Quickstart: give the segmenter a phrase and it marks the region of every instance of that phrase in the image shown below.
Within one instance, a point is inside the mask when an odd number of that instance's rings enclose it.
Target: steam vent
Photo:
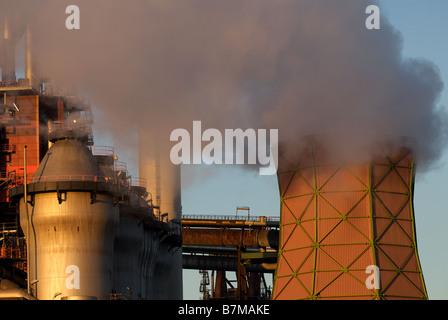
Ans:
[[[415,170],[412,151],[405,148],[396,149],[390,154],[365,163],[344,165],[334,163],[328,155],[328,151],[320,137],[307,137],[294,143],[293,148],[296,156],[290,157],[291,145],[280,145],[278,175],[281,202],[280,245],[274,285],[273,300],[306,299],[428,299],[417,252],[413,199]]]

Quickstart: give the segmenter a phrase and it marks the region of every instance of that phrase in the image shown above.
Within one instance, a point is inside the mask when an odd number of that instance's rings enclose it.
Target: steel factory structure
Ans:
[[[4,16],[1,24],[0,144],[0,299],[78,300],[107,299],[183,299],[182,269],[197,269],[202,277],[198,288],[204,299],[428,299],[418,258],[413,206],[414,168],[412,152],[405,148],[397,148],[392,153],[365,163],[342,164],[333,162],[320,138],[310,137],[280,146],[278,173],[281,207],[280,218],[228,216],[182,216],[180,167],[173,165],[155,145],[142,131],[139,138],[139,178],[130,176],[125,163],[119,161],[114,148],[95,145],[92,133],[92,117],[90,105],[72,93],[59,90],[36,76],[32,64],[32,33],[28,27],[13,36],[9,31],[10,20]],[[20,38],[25,40],[25,77],[17,80],[15,68],[15,44]],[[265,274],[273,276],[273,290],[266,283]],[[286,150],[295,150],[294,157],[286,156]],[[228,273],[235,273],[236,281],[229,280]]]

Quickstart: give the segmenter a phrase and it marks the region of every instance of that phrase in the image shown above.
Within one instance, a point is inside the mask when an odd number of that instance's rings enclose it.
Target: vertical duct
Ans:
[[[152,196],[153,204],[159,207],[161,214],[167,213],[168,220],[181,220],[181,185],[180,166],[172,164],[169,157],[169,150],[158,146],[156,142],[152,143],[148,138],[140,136],[139,159],[139,177],[147,179],[147,191]]]
[[[57,116],[58,121],[63,121],[64,119],[64,101],[62,99],[58,99],[57,103],[58,117]]]
[[[2,81],[12,81],[16,80],[15,67],[15,42],[10,32],[9,19],[7,15],[4,15],[3,18],[2,43],[2,53],[3,57],[2,72]]]
[[[414,182],[414,164],[412,151],[405,148],[396,148],[386,156],[374,158],[370,163],[340,164],[331,159],[322,137],[310,137],[293,143],[280,145],[278,175],[281,202],[280,245],[273,294],[273,299],[428,299],[417,252],[413,202]],[[378,278],[374,282],[370,265],[378,267]],[[290,157],[292,150],[296,156]]]
[[[31,28],[29,23],[28,23],[26,28],[25,35],[25,78],[29,80],[30,86],[32,86],[33,79],[33,75],[32,68],[33,70],[32,57],[32,51],[31,53],[32,43]],[[58,119],[61,120],[63,119]]]
[[[148,134],[144,129],[140,128],[139,133],[139,177],[147,179],[147,191],[152,199],[154,206],[159,207],[160,214],[167,214],[168,222],[172,233],[181,234],[181,180],[180,167],[173,164],[170,160],[168,146],[162,146],[155,135]],[[181,247],[174,248],[169,244],[163,242],[160,244],[159,259],[155,268],[154,280],[161,282],[154,284],[160,294],[159,296],[165,299],[182,300],[182,251]]]

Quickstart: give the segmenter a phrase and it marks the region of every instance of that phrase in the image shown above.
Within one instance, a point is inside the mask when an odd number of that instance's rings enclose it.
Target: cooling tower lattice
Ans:
[[[310,137],[298,143],[297,157],[293,160],[287,157],[282,158],[282,146],[280,145],[280,160],[278,174],[281,201],[280,244],[274,287],[273,299],[428,299],[417,253],[413,206],[414,168],[413,155],[409,149],[401,148],[388,157],[378,157],[366,163],[353,165],[343,165],[332,163],[325,149],[316,137]],[[366,273],[366,268],[373,265],[378,267],[379,273],[375,287],[369,289],[366,284],[371,272]]]

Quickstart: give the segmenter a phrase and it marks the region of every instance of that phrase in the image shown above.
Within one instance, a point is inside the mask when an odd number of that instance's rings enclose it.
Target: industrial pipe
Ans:
[[[238,271],[238,259],[235,257],[211,256],[197,255],[191,255],[185,254],[182,256],[183,268],[186,269],[213,270],[232,271]],[[247,272],[275,273],[276,263],[263,263],[261,264],[246,264],[245,266]]]
[[[224,229],[185,228],[184,228],[182,229],[183,245],[203,245],[226,246],[241,246],[239,245],[250,247],[265,247],[278,248],[279,231],[275,230],[258,229],[252,230]]]
[[[29,80],[29,83],[31,87],[33,84],[33,68],[32,64],[31,45],[32,47],[31,40],[31,28],[29,23],[28,23],[26,28],[25,35],[25,78]]]
[[[231,254],[235,255],[239,252],[237,247],[227,246],[223,246],[201,245],[183,245],[182,248],[182,252],[186,253],[190,253],[213,254]],[[262,251],[258,248],[248,247],[250,248],[245,248],[245,252],[260,252]],[[273,252],[275,252],[275,250],[269,249]]]
[[[267,221],[264,217],[260,217],[260,220],[256,221],[238,220],[231,220],[209,219],[182,219],[182,226],[199,227],[207,227],[218,228],[225,227],[234,228],[249,227],[253,226],[258,227],[274,227],[279,228],[279,221]]]

